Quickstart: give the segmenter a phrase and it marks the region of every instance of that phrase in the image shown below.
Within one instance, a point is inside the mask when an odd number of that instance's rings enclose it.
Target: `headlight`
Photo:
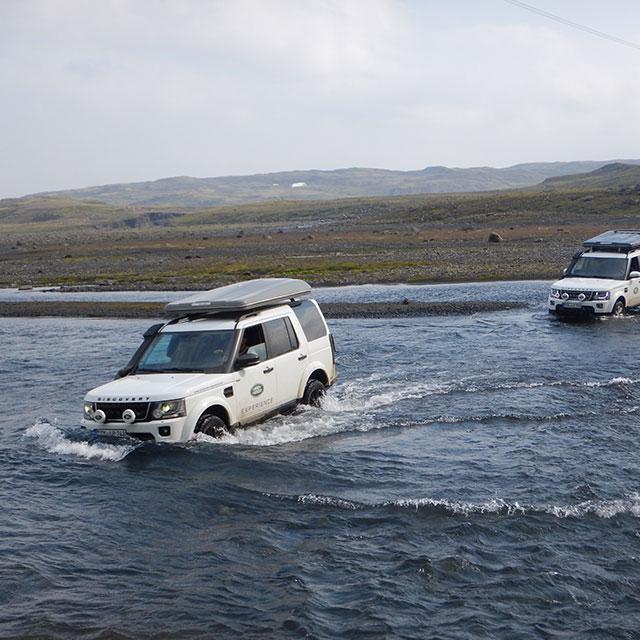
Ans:
[[[608,300],[610,297],[610,292],[608,291],[595,291],[593,297],[594,300]]]
[[[83,408],[84,414],[84,418],[87,419],[93,419],[94,410],[95,408],[93,403],[89,402],[84,402]]]
[[[551,288],[550,293],[550,297],[555,298],[559,298],[560,296],[560,291],[559,289]]]
[[[160,420],[161,419],[165,419],[186,416],[185,403],[184,399],[180,399],[178,400],[172,400],[152,403],[150,408],[153,418]]]

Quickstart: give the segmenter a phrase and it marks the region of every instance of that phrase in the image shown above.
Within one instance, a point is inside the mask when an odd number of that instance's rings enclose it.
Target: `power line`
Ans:
[[[579,23],[567,19],[539,8],[518,0],[504,0],[505,2],[568,26],[598,37],[611,41],[618,44],[640,50],[640,44],[629,41]]]

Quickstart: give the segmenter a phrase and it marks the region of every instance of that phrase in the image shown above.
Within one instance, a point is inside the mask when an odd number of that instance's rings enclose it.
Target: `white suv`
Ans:
[[[595,315],[609,314],[614,315],[623,315],[626,309],[640,305],[640,231],[632,230],[614,230],[602,234],[584,242],[586,250],[576,254],[568,268],[564,270],[564,277],[552,284],[548,300],[549,312],[560,314],[577,313]]]
[[[92,390],[85,397],[83,427],[108,435],[125,435],[158,442],[186,442],[199,432],[215,437],[293,408],[300,402],[315,405],[336,378],[335,345],[318,305],[306,296],[310,291],[309,284],[299,280],[273,278],[244,282],[197,294],[185,300],[167,304],[166,311],[173,319],[147,329],[142,344],[117,379]]]

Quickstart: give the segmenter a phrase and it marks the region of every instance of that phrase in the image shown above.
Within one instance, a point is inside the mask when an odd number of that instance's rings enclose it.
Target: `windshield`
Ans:
[[[234,330],[221,330],[219,331],[160,333],[156,335],[142,356],[136,368],[136,373],[201,372],[222,372],[227,364],[233,344]]]
[[[578,258],[569,270],[566,275],[574,277],[584,277],[603,278],[620,280],[624,280],[626,276],[627,264],[626,258],[598,258],[582,256]]]

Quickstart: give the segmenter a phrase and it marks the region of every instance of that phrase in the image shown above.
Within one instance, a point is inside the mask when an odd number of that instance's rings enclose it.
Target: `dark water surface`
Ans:
[[[308,408],[219,441],[200,440],[181,447],[91,440],[77,428],[84,391],[110,377],[127,359],[148,322],[98,319],[0,319],[0,430],[0,637],[117,638],[179,637],[376,638],[640,638],[640,373],[637,352],[640,316],[582,324],[555,322],[544,310],[544,283],[503,283],[501,294],[484,284],[485,300],[537,295],[541,305],[530,310],[457,317],[332,321],[339,350],[340,382],[330,391],[324,410]],[[381,299],[360,289],[335,293],[345,300]],[[461,284],[440,300],[471,294]]]

